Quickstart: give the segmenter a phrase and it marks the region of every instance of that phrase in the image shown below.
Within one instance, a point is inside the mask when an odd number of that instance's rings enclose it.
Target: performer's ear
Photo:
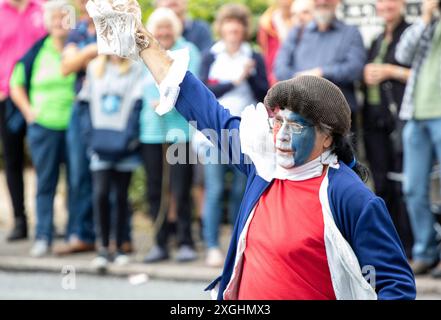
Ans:
[[[323,145],[324,149],[328,149],[332,146],[333,140],[333,139],[331,135],[327,135],[323,143]]]

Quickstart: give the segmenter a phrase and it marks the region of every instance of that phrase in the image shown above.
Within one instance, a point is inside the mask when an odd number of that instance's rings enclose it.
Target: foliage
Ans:
[[[199,19],[207,21],[208,23],[212,23],[215,17],[216,13],[221,6],[227,3],[241,3],[247,5],[250,9],[253,15],[255,24],[259,16],[261,16],[268,6],[269,0],[237,0],[233,1],[223,0],[188,0],[188,7],[190,16],[195,19]],[[144,22],[153,10],[153,6],[154,0],[138,0],[142,9],[143,16]]]

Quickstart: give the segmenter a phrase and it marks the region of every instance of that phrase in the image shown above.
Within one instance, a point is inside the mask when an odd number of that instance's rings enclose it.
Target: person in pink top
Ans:
[[[14,227],[12,231],[8,236],[7,240],[12,241],[27,238],[27,227],[24,200],[23,168],[24,160],[24,139],[26,128],[24,121],[19,125],[12,121],[11,115],[15,107],[10,103],[9,96],[9,82],[14,67],[17,61],[31,48],[34,43],[42,38],[46,33],[43,21],[43,12],[40,0],[0,0],[0,19],[1,23],[0,34],[0,59],[1,63],[0,74],[0,134],[3,146],[3,154],[7,183],[10,195],[14,213]]]

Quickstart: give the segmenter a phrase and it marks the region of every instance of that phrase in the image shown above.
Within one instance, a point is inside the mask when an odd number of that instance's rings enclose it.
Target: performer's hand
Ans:
[[[173,61],[167,54],[165,50],[161,47],[159,43],[147,29],[140,23],[137,27],[135,40],[139,51],[139,54],[145,64],[152,74],[156,82],[159,84],[164,80]]]
[[[139,52],[139,54],[145,64],[152,74],[156,82],[159,84],[163,81],[166,76],[169,69],[172,64],[173,60],[168,56],[166,52],[159,43],[147,29],[141,24],[137,25],[136,38],[135,36],[136,42]]]
[[[135,38],[136,44],[138,48],[140,54],[142,53],[141,52],[148,48],[149,44],[150,45],[153,38],[153,35],[149,33],[145,27],[141,24],[138,24],[137,27]]]

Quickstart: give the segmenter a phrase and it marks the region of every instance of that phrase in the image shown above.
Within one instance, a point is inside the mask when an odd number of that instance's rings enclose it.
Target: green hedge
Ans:
[[[265,11],[268,6],[269,0],[238,0],[234,1],[218,0],[188,0],[188,5],[190,16],[196,19],[201,19],[206,21],[212,23],[215,17],[216,13],[221,6],[227,3],[243,3],[249,7],[253,15],[255,24],[256,24],[258,17]],[[146,21],[148,17],[153,10],[153,0],[138,0],[142,9],[143,16],[143,20]]]

